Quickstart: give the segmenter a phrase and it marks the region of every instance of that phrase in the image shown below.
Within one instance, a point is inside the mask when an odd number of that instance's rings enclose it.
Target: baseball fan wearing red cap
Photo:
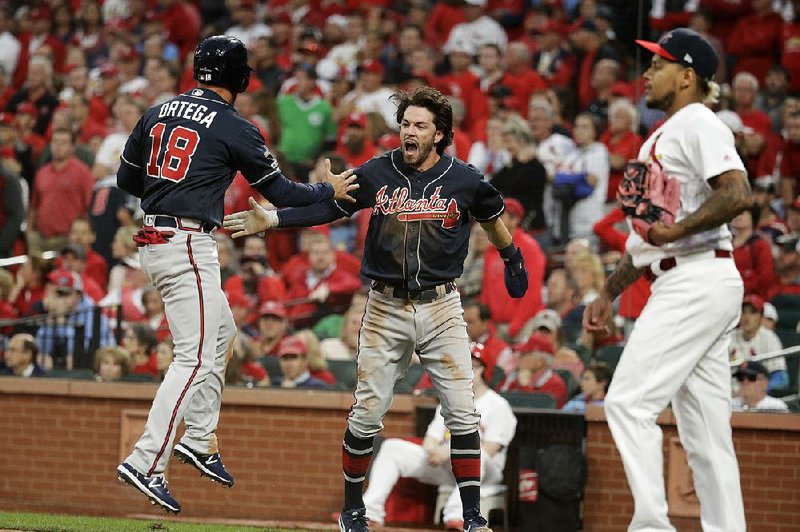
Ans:
[[[613,300],[642,275],[652,280],[652,292],[625,345],[604,405],[608,424],[624,464],[635,505],[629,530],[676,530],[670,522],[663,479],[663,438],[655,418],[671,403],[694,476],[704,530],[746,531],[738,467],[730,426],[731,384],[728,354],[731,332],[738,324],[744,285],[732,258],[732,237],[727,224],[753,203],[744,165],[736,150],[733,133],[704,103],[716,101],[720,91],[713,78],[720,60],[710,43],[701,35],[683,27],[665,33],[658,42],[636,41],[653,55],[644,77],[647,107],[665,112],[666,120],[641,146],[636,160],[628,162],[617,195],[631,231],[626,243],[626,252],[597,298],[586,307],[583,326],[591,334],[605,331]]]

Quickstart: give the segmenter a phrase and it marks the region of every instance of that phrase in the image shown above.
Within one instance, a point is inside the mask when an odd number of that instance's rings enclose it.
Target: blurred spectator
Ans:
[[[788,407],[784,401],[767,395],[769,382],[767,369],[761,362],[751,361],[740,364],[734,375],[739,384],[739,392],[732,402],[732,411],[737,412],[751,411],[768,412],[789,412]]]
[[[348,115],[344,122],[344,131],[341,135],[336,152],[344,158],[347,168],[354,168],[361,165],[373,157],[377,154],[375,146],[367,133],[367,118],[365,114],[356,112]]]
[[[218,259],[220,267],[221,279],[223,286],[228,279],[238,270],[238,263],[235,254],[235,248],[232,238],[223,232],[215,232],[212,236],[217,243]]]
[[[776,63],[770,66],[764,81],[764,88],[760,93],[756,101],[756,107],[769,116],[772,122],[772,133],[779,133],[783,127],[783,110],[787,94],[789,79],[789,75],[786,69],[781,65]]]
[[[434,83],[445,94],[463,101],[470,101],[474,91],[478,90],[478,76],[469,69],[477,52],[468,41],[454,41],[446,51],[449,68],[449,72],[437,79]]]
[[[259,316],[257,320],[257,327],[260,334],[260,356],[278,356],[278,349],[281,341],[288,335],[289,325],[286,310],[282,303],[275,301],[265,301],[261,306],[259,310]]]
[[[520,114],[526,115],[528,111],[528,102],[533,94],[547,90],[547,85],[537,71],[531,68],[532,60],[529,48],[523,42],[513,42],[508,45],[505,55],[505,74],[501,80],[501,84],[510,88],[513,96],[517,99]]]
[[[169,326],[165,312],[164,304],[159,291],[154,286],[147,286],[142,290],[141,297],[141,302],[145,315],[145,320],[149,326],[153,329],[156,335],[157,341],[161,342],[170,335],[170,331]]]
[[[159,378],[158,361],[156,353],[156,347],[158,343],[155,332],[152,327],[145,323],[133,323],[128,326],[123,338],[123,344],[130,354],[130,359],[131,373],[151,376],[155,379]]]
[[[713,24],[710,13],[704,9],[697,9],[691,16],[687,25],[688,28],[693,30],[706,38],[717,53],[718,57],[722,58],[726,58],[725,48],[721,40],[710,32]],[[728,61],[724,60],[720,60],[714,78],[717,83],[725,83],[729,81],[728,70]],[[688,3],[696,3],[696,0],[688,0]]]
[[[111,268],[109,276],[108,293],[100,303],[102,306],[121,305],[123,314],[127,320],[140,321],[145,319],[145,310],[142,304],[141,292],[150,283],[141,268],[137,247],[132,238],[138,230],[134,227],[121,227],[117,232],[112,243],[112,256],[119,262]]]
[[[568,343],[574,343],[581,331],[582,321],[585,305],[581,302],[577,283],[567,270],[562,268],[552,270],[547,280],[547,308],[555,310],[562,319],[562,341]]]
[[[287,388],[310,389],[324,389],[328,388],[328,384],[321,380],[312,377],[309,371],[307,356],[308,354],[308,348],[305,342],[299,338],[291,336],[282,340],[277,353],[280,358],[280,364],[282,376],[273,379],[273,385],[278,387]]]
[[[38,308],[47,312],[46,320],[37,330],[36,339],[42,353],[49,362],[44,366],[73,369],[73,363],[84,362],[91,364],[89,349],[92,344],[102,347],[115,344],[106,318],[103,314],[96,315],[99,311],[88,297],[82,293],[82,285],[80,276],[74,272],[63,270],[54,270],[49,275],[44,298]],[[85,361],[76,361],[75,357],[83,357]],[[82,338],[82,345],[75,343]]]
[[[95,351],[93,368],[95,373],[95,379],[100,382],[113,382],[120,381],[129,374],[130,366],[130,355],[126,350],[120,347],[105,347]]]
[[[72,221],[87,212],[94,185],[94,179],[88,167],[74,156],[75,138],[69,130],[58,129],[53,132],[51,146],[53,161],[45,165],[37,172],[31,197],[27,232],[29,249],[35,251],[60,249],[66,242]]]
[[[120,71],[118,67],[111,63],[106,63],[98,68],[99,77],[93,94],[90,99],[89,106],[89,112],[92,119],[103,124],[107,123],[111,115],[112,106],[118,96],[118,91],[121,82],[120,77]]]
[[[765,328],[773,332],[777,329],[777,325],[779,317],[776,307],[770,302],[765,302],[761,325]]]
[[[425,34],[426,40],[431,46],[440,47],[447,41],[453,27],[465,21],[465,13],[461,2],[457,0],[445,0],[441,2],[435,2],[431,11],[425,22]]]
[[[742,149],[747,167],[750,172],[755,172],[757,165],[758,159],[772,130],[772,123],[769,116],[758,109],[755,105],[759,89],[759,81],[754,75],[748,72],[741,72],[733,78],[732,84],[734,101],[734,109],[741,119],[744,125],[751,130],[743,132],[744,140]]]
[[[24,197],[29,198],[28,194],[42,153],[47,144],[43,137],[33,132],[33,128],[35,120],[35,110],[30,102],[23,102],[18,106],[16,116],[7,112],[0,114],[0,156],[4,172],[23,178],[28,186]]]
[[[363,315],[363,310],[355,308],[351,308],[345,313],[339,336],[336,338],[327,338],[321,341],[320,348],[324,359],[329,360],[355,360],[357,356],[360,328]]]
[[[267,247],[263,237],[253,235],[245,238],[242,254],[239,259],[240,271],[230,277],[223,285],[224,291],[228,293],[239,292],[250,300],[253,308],[266,301],[274,300],[281,301],[285,299],[285,288],[282,279],[269,266],[267,259]]]
[[[159,382],[163,382],[165,376],[168,369],[174,358],[174,343],[171,337],[168,337],[159,342],[156,347],[156,355],[158,375]]]
[[[453,111],[453,142],[449,147],[445,149],[445,153],[454,157],[465,161],[469,159],[469,155],[471,151],[473,143],[472,138],[463,128],[464,121],[466,117],[466,110],[464,102],[461,99],[453,97],[447,97]],[[475,87],[473,92],[478,91],[477,87]]]
[[[0,320],[9,320],[16,319],[19,315],[19,310],[13,304],[13,302],[10,298],[14,283],[14,276],[7,270],[0,267]],[[8,336],[12,327],[2,327],[0,330],[0,335]]]
[[[179,48],[182,59],[193,52],[198,42],[201,23],[199,11],[193,4],[185,0],[159,0],[158,2],[162,9],[161,13],[168,40],[176,44]]]
[[[270,37],[272,33],[271,29],[265,24],[258,19],[256,11],[256,4],[255,0],[239,0],[238,7],[234,7],[232,15],[237,24],[229,28],[224,34],[237,38],[243,42],[248,49],[252,49],[257,39],[263,37]]]
[[[783,198],[785,205],[791,205],[800,191],[800,111],[796,111],[784,116],[784,124],[785,134],[781,149],[782,157],[780,166],[781,186],[781,197]]]
[[[5,258],[11,256],[21,233],[21,224],[26,218],[26,208],[23,198],[23,188],[21,179],[6,168],[4,163],[0,162],[0,197],[2,201],[0,205],[0,258]]]
[[[226,384],[243,384],[249,387],[266,387],[270,386],[270,377],[264,367],[256,361],[256,357],[250,342],[238,337],[233,341],[232,350],[232,356],[228,363],[229,368],[226,368]],[[231,373],[238,374],[239,379],[233,378],[229,380]]]
[[[87,255],[85,250],[80,246],[73,244],[68,244],[60,250],[57,267],[74,272],[81,276],[84,293],[91,299],[93,303],[98,303],[105,295],[105,290],[91,277],[86,273],[87,263]]]
[[[351,296],[361,285],[360,278],[337,265],[335,251],[329,238],[324,235],[317,235],[308,245],[309,267],[295,269],[284,273],[284,280],[287,288],[286,292],[288,316],[296,327],[312,326],[323,314],[341,312],[349,306]]]
[[[39,135],[43,135],[47,129],[56,107],[60,104],[53,91],[53,70],[52,63],[42,57],[35,57],[30,60],[30,64],[27,68],[27,81],[23,87],[13,95],[7,104],[6,111],[17,112],[18,107],[25,102],[33,103],[37,112],[37,119],[33,130]],[[17,72],[21,71],[18,64]]]
[[[797,0],[791,0],[793,15],[792,20],[785,22],[782,35],[782,44],[781,63],[787,70],[789,74],[789,91],[793,93],[800,91],[800,46],[797,45],[800,38],[800,2]]]
[[[554,234],[560,241],[565,242],[572,238],[594,238],[592,231],[593,225],[603,217],[603,209],[607,196],[609,173],[609,158],[608,151],[604,145],[597,141],[599,134],[597,122],[590,114],[582,113],[575,119],[574,138],[577,149],[567,155],[556,172],[553,189],[553,193],[560,211],[558,218],[554,218],[553,229]]]
[[[779,57],[782,46],[783,19],[773,9],[772,0],[751,0],[752,13],[745,15],[738,19],[733,28],[727,41],[727,52],[736,57],[734,73],[748,72],[754,75],[763,84],[768,68]]]
[[[93,280],[105,292],[105,287],[107,286],[109,273],[106,260],[91,247],[96,243],[96,235],[88,219],[84,217],[80,217],[73,220],[71,224],[68,239],[69,244],[80,248],[85,254],[86,260],[85,271],[85,275]]]
[[[622,179],[623,173],[627,162],[638,157],[638,152],[644,140],[637,133],[639,127],[638,112],[635,107],[629,100],[621,98],[612,103],[608,109],[608,127],[599,139],[607,148],[609,155],[610,174],[607,189],[606,202],[611,202],[616,200],[617,189]]]
[[[309,372],[312,377],[322,381],[329,385],[334,386],[336,383],[336,377],[328,370],[326,358],[322,355],[321,342],[312,329],[302,329],[295,332],[294,336],[302,340],[306,344],[308,351],[307,357]]]
[[[755,295],[748,295],[743,299],[741,319],[739,326],[733,333],[729,350],[731,362],[736,363],[744,362],[756,357],[777,351],[782,349],[781,341],[775,333],[762,326],[762,320],[764,309],[764,300]],[[789,380],[785,358],[781,356],[763,361],[763,365],[767,368],[769,379],[769,391],[784,389],[789,385]]]
[[[475,297],[479,297],[483,287],[483,280],[485,259],[485,255],[489,242],[485,232],[480,225],[476,223],[471,230],[467,256],[464,263],[464,267],[462,276],[455,280],[463,300]]]
[[[50,77],[53,69],[60,74],[64,70],[66,54],[66,46],[51,32],[52,24],[52,12],[47,6],[32,8],[29,14],[31,22],[29,30],[21,32],[18,36],[21,47],[18,60],[14,74],[14,86],[20,86],[26,78],[31,82],[31,71],[35,69],[34,65],[36,61],[45,57],[50,66]],[[29,98],[33,101],[39,98]]]
[[[355,89],[345,96],[337,111],[337,116],[343,116],[356,111],[367,114],[372,113],[378,113],[382,117],[386,127],[396,132],[399,128],[395,115],[396,107],[389,97],[393,94],[393,90],[383,85],[384,69],[383,63],[370,59],[361,63],[358,69],[358,79]]]
[[[8,77],[14,73],[20,55],[21,47],[20,43],[16,36],[11,32],[12,28],[13,20],[10,10],[8,6],[3,6],[0,10],[0,67]]]
[[[457,42],[467,42],[472,49],[477,50],[483,45],[491,43],[496,45],[504,51],[508,43],[508,38],[506,33],[497,21],[488,16],[485,11],[487,0],[465,0],[463,6],[464,22],[456,24],[451,29],[443,48],[446,53]]]
[[[524,297],[517,299],[511,298],[505,291],[490,289],[502,284],[504,264],[495,246],[486,247],[483,282],[484,289],[479,300],[488,307],[500,336],[509,339],[517,338],[526,322],[544,307],[541,296],[546,259],[537,241],[518,226],[525,216],[525,212],[520,202],[512,198],[505,198],[506,209],[502,215],[502,220],[515,242],[522,252],[529,275],[528,289]]]
[[[279,96],[277,100],[277,108],[281,129],[280,139],[277,146],[288,162],[293,165],[297,178],[302,181],[307,181],[309,172],[316,158],[323,149],[330,149],[335,145],[336,135],[336,125],[333,119],[333,111],[329,103],[315,92],[317,75],[314,69],[306,65],[300,65],[293,70],[296,81],[294,93]]]
[[[423,43],[423,29],[413,24],[406,24],[401,28],[393,55],[388,63],[385,82],[389,84],[399,84],[404,82],[411,76],[411,67],[409,60],[412,51],[420,47]]]
[[[9,298],[18,311],[20,317],[32,316],[38,309],[41,313],[41,302],[44,297],[46,276],[48,272],[48,264],[40,255],[29,253],[25,261],[16,273],[16,279]]]
[[[549,87],[568,87],[572,81],[576,66],[574,55],[564,46],[562,34],[565,30],[561,23],[553,19],[549,19],[545,25],[537,29],[536,41],[538,48],[532,59],[533,67]]]
[[[555,121],[555,115],[553,107],[545,96],[534,96],[529,102],[528,121],[535,141],[537,145],[537,157],[543,164],[551,181],[555,175],[556,168],[561,162],[565,158],[576,149],[574,142],[566,136],[554,131]]]
[[[733,233],[734,260],[744,282],[744,290],[746,294],[755,294],[766,300],[771,298],[777,289],[771,246],[755,229],[758,225],[760,209],[755,205],[736,216],[730,223],[730,228]]]
[[[609,106],[612,95],[612,89],[621,77],[621,66],[616,60],[610,59],[601,59],[593,66],[590,84],[595,93],[595,98],[584,110],[597,118],[600,124],[605,124],[608,120],[609,116]]]
[[[547,175],[543,166],[535,156],[535,148],[533,144],[533,137],[529,126],[519,115],[512,115],[506,122],[502,130],[503,143],[511,158],[508,164],[497,171],[491,180],[492,185],[506,198],[514,198],[520,202],[526,214],[519,224],[524,231],[534,230],[542,230],[546,228],[546,222],[543,210],[544,189],[547,183]]]
[[[583,373],[580,380],[580,386],[581,392],[567,403],[562,410],[570,412],[584,413],[587,405],[602,405],[612,378],[612,371],[606,363],[599,362],[589,366]]]
[[[368,519],[382,526],[386,515],[385,504],[399,477],[414,478],[423,483],[452,487],[455,483],[451,461],[450,434],[445,424],[441,405],[438,405],[421,445],[403,439],[391,438],[384,441],[371,466],[368,488],[364,495]],[[506,452],[515,434],[517,420],[508,402],[491,389],[481,376],[484,365],[480,357],[472,355],[472,367],[474,375],[472,382],[476,410],[480,416],[480,483],[486,486],[502,483],[506,461]],[[463,529],[462,505],[458,489],[453,489],[444,507],[443,519],[447,529]],[[481,353],[473,347],[473,353]]]
[[[501,391],[519,391],[547,393],[555,398],[557,408],[561,408],[567,402],[568,392],[564,380],[550,368],[554,352],[553,344],[549,340],[538,335],[532,335],[524,344],[515,346],[514,350],[519,352],[519,362],[517,371],[509,373],[501,386]]]
[[[578,109],[586,109],[596,98],[596,93],[591,83],[593,69],[595,64],[602,59],[608,59],[619,60],[618,54],[607,44],[599,33],[596,24],[590,20],[583,21],[575,32],[570,35],[573,46],[579,53],[579,59],[577,67],[577,79]]]
[[[8,341],[4,355],[5,369],[6,374],[22,377],[41,377],[46,376],[47,372],[36,363],[39,351],[37,343],[33,336],[29,334],[20,333],[12,336]]]
[[[572,275],[575,279],[578,289],[578,295],[582,305],[587,305],[593,301],[603,289],[605,282],[605,271],[599,256],[593,253],[578,255],[572,263],[571,270]]]

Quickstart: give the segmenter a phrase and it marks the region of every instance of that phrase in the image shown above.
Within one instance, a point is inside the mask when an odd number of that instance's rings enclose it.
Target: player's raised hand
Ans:
[[[251,206],[250,210],[233,213],[224,217],[223,222],[223,227],[232,232],[232,238],[237,238],[262,232],[277,226],[278,222],[277,211],[267,210],[250,197],[249,202]]]
[[[355,183],[356,177],[353,173],[353,169],[349,169],[339,174],[332,174],[330,160],[326,158],[324,161],[325,173],[325,181],[329,182],[333,186],[334,192],[334,199],[341,200],[341,199],[352,202],[357,200],[348,194],[358,189],[359,185]]]
[[[607,331],[607,325],[611,310],[611,302],[606,294],[600,294],[597,298],[587,305],[584,312],[583,321],[583,328],[590,333],[597,333]]]

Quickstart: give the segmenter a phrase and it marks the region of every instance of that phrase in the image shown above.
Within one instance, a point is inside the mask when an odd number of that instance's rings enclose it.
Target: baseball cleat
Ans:
[[[174,448],[173,452],[177,459],[184,463],[192,465],[199,470],[202,476],[207,476],[214,482],[218,482],[229,488],[233,486],[234,480],[232,476],[225,467],[218,452],[208,455],[199,453],[191,449],[187,446],[179,442]]]
[[[466,532],[493,532],[488,526],[487,520],[480,515],[479,509],[475,508],[471,508],[464,512],[464,518],[463,531]]]
[[[369,532],[368,520],[366,516],[366,509],[364,508],[353,510],[343,510],[339,516],[338,523],[340,528],[340,532]]]
[[[163,476],[156,476],[148,477],[140,473],[127,463],[123,463],[117,467],[117,477],[119,481],[130,485],[136,488],[147,496],[152,504],[159,506],[168,512],[177,514],[181,511],[181,507],[177,500],[172,497],[168,489],[166,481]]]

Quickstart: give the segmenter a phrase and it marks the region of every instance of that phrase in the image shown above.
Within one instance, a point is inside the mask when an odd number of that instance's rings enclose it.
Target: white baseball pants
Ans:
[[[732,259],[712,258],[707,254],[680,261],[677,266],[659,276],[652,286],[652,295],[633,329],[613,378],[605,403],[608,423],[623,462],[636,507],[628,531],[675,531],[669,520],[663,472],[662,433],[655,419],[671,401],[682,445],[686,450],[701,508],[701,522],[704,532],[742,532],[746,530],[737,460],[734,451],[731,426],[731,383],[728,359],[729,333],[738,323],[744,286]]]
[[[138,471],[148,476],[162,474],[170,457],[177,428],[182,420],[186,422],[186,431],[181,442],[199,452],[209,454],[217,452],[216,429],[219,417],[227,353],[236,331],[236,326],[222,289],[216,243],[208,233],[161,228],[175,233],[167,243],[146,245],[139,250],[142,269],[161,294],[165,305],[165,311],[174,341],[174,358],[154,399],[143,435],[126,461]]]

